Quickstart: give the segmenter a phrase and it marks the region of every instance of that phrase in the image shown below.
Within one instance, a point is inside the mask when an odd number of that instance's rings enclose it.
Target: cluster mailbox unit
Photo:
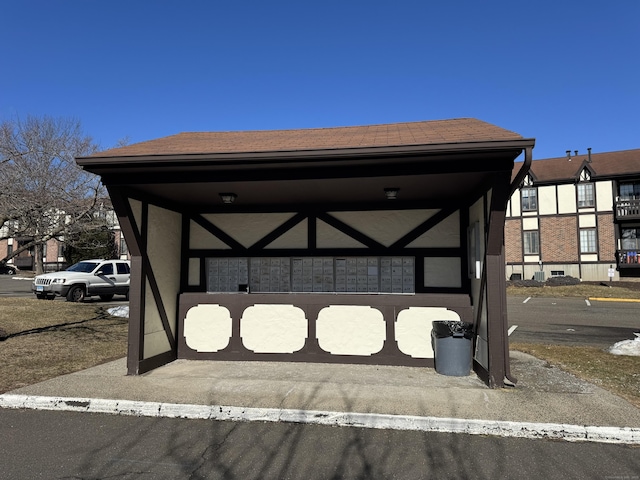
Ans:
[[[435,320],[462,320],[473,324],[473,366],[476,373],[492,388],[515,382],[509,371],[504,265],[504,226],[507,201],[524,179],[530,164],[534,140],[474,118],[378,125],[296,130],[183,133],[102,152],[76,161],[87,170],[100,175],[108,189],[132,256],[128,372],[137,375],[178,358],[199,359],[329,362],[433,366],[430,323]],[[514,162],[522,154],[525,162]]]

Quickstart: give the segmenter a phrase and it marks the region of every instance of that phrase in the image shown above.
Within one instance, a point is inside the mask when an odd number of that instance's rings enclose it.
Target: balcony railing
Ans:
[[[639,264],[640,254],[640,250],[617,250],[618,266],[620,268],[640,268],[640,262]]]
[[[616,210],[616,218],[621,219],[629,219],[640,218],[640,199],[631,199],[618,197],[615,202]]]

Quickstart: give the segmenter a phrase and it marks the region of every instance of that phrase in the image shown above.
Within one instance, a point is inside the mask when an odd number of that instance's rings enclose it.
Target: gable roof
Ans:
[[[261,152],[285,152],[409,146],[451,144],[519,140],[524,139],[521,135],[494,125],[472,118],[461,118],[446,120],[413,122],[364,126],[285,130],[206,132],[187,132],[96,153],[87,158],[103,158],[149,156],[252,153]]]
[[[589,169],[593,180],[640,175],[640,149],[598,153],[592,153],[590,160],[588,154],[580,154],[568,158],[567,156],[533,161],[529,172],[535,184],[560,183],[570,183],[577,180],[584,168]],[[516,172],[514,168],[514,178]]]

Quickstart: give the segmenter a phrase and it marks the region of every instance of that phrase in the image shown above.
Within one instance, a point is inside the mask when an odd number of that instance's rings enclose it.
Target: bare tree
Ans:
[[[24,121],[18,118],[0,123],[0,227],[0,238],[23,237],[29,240],[4,258],[0,252],[0,262],[4,262],[28,249],[35,248],[35,273],[42,273],[43,246],[50,238],[58,238],[79,229],[85,220],[90,220],[97,205],[102,205],[107,196],[100,182],[100,178],[81,169],[73,159],[77,156],[89,155],[97,150],[97,146],[90,137],[83,133],[79,121],[73,119],[29,116]]]

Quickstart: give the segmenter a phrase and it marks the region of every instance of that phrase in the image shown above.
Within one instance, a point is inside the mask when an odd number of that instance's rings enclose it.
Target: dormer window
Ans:
[[[594,198],[594,191],[592,183],[581,183],[577,185],[578,208],[592,207],[595,205]]]
[[[534,186],[533,188],[521,188],[521,202],[523,211],[537,211],[537,190]]]

